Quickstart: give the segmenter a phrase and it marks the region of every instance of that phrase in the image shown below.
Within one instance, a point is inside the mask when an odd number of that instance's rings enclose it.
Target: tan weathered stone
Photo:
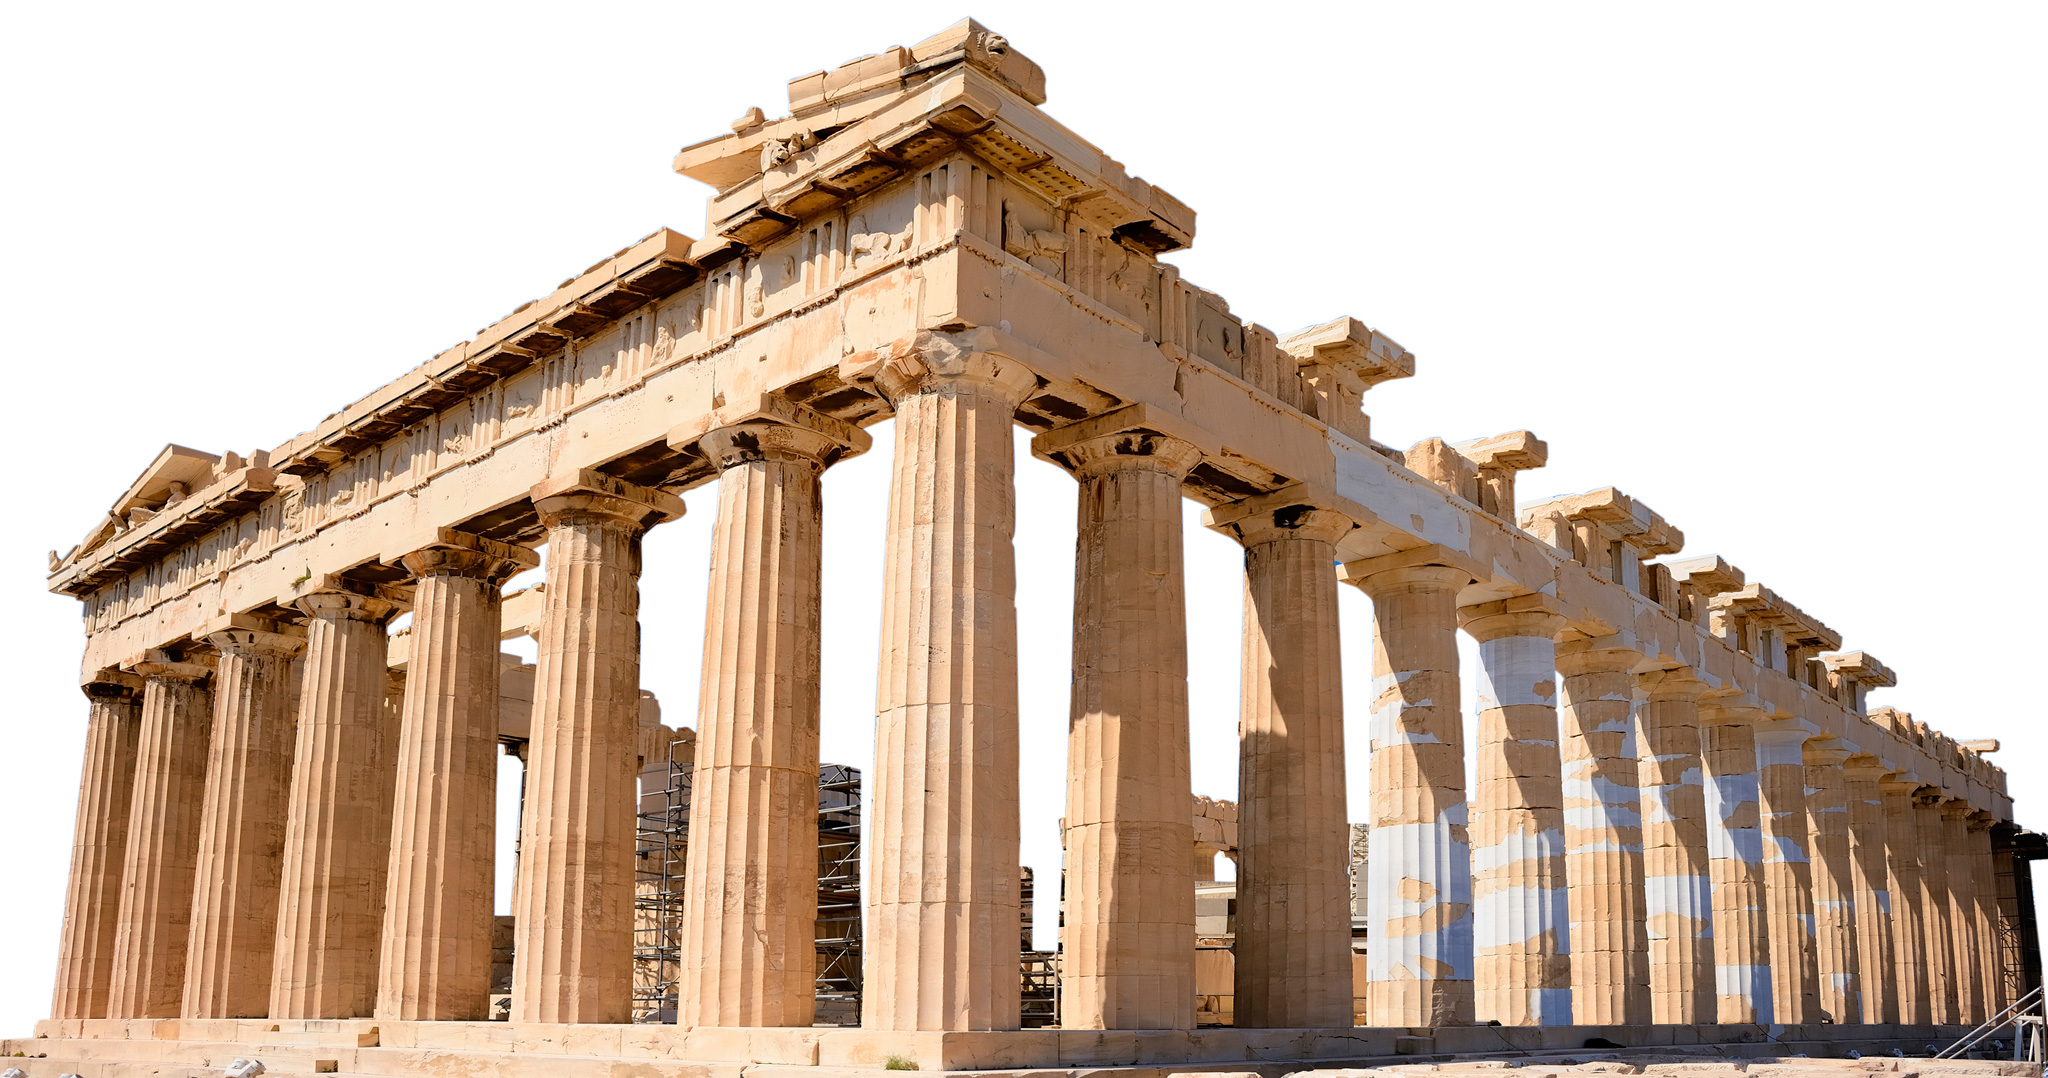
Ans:
[[[1124,423],[1057,429],[1036,439],[1033,450],[1068,469],[1079,482],[1071,707],[1065,827],[1067,905],[1062,934],[1060,1025],[1068,1029],[1191,1029],[1195,1026],[1194,877],[1186,852],[1193,843],[1187,684],[1187,646],[1181,530],[1181,482],[1203,456],[1198,446],[1144,426]]]
[[[747,420],[708,432],[698,444],[720,469],[718,514],[713,538],[678,987],[678,1024],[693,1026],[810,1026],[815,1005],[820,627],[822,528],[821,474],[831,463],[869,448],[868,436],[849,425],[790,405],[778,417]]]
[[[515,942],[511,1018],[514,1022],[615,1024],[629,1021],[640,711],[638,596],[641,536],[650,524],[683,515],[681,499],[586,470],[544,481],[529,493],[547,538],[545,620],[541,634],[519,851],[522,864],[514,888]]]
[[[1871,1024],[1895,1025],[1900,1021],[1899,978],[1894,961],[1894,904],[1886,846],[1887,823],[1880,783],[1884,773],[1882,765],[1873,757],[1863,755],[1848,757],[1841,771],[1848,822],[1846,837],[1856,918],[1856,948],[1858,984],[1863,1004],[1862,1021]]]
[[[1804,745],[1809,734],[1795,724],[1775,721],[1763,723],[1755,731],[1760,830],[1763,855],[1761,884],[1765,910],[1774,1020],[1780,1024],[1817,1025],[1821,1015],[1821,1004],[1807,804]]]
[[[1707,686],[1688,669],[1675,668],[1639,674],[1641,701],[1637,714],[1651,996],[1651,1022],[1672,1025],[1699,1025],[1715,1021],[1717,1009],[1712,888],[1699,704]]]
[[[236,627],[209,634],[207,639],[218,651],[206,787],[201,821],[182,1013],[185,1018],[260,1018],[268,1015],[298,693],[290,661],[306,643],[303,635]]]
[[[1969,832],[1969,817],[1974,810],[1963,801],[1948,801],[1941,806],[1943,838],[1943,876],[1948,881],[1949,919],[1951,932],[1952,982],[1956,1009],[1952,1020],[1959,1024],[1975,1026],[1991,1017],[1985,1010],[1984,976],[1981,966],[1989,954],[1982,945],[1978,916],[1977,880],[1974,868],[1976,849]]]
[[[493,885],[501,585],[506,578],[540,560],[530,551],[444,529],[435,543],[398,559],[415,583],[411,655],[405,679],[403,715],[397,749],[393,819],[375,1016],[395,1021],[472,1021],[487,1018]]]
[[[1950,881],[1946,861],[1946,829],[1942,820],[1943,798],[1938,790],[1922,786],[1912,797],[1912,815],[1916,832],[1915,851],[1919,865],[1921,928],[1931,1021],[1940,1024],[1956,1024],[1961,1021],[1956,960],[1953,945]]]
[[[1575,640],[1559,647],[1557,665],[1562,687],[1563,824],[1571,898],[1571,1020],[1581,1024],[1641,1024],[1650,1021],[1652,1008],[1645,847],[1632,670],[1643,657],[1608,638]]]
[[[1807,742],[1804,747],[1804,778],[1812,888],[1812,935],[1816,950],[1818,1005],[1824,1019],[1838,1024],[1862,1023],[1866,1006],[1862,993],[1858,894],[1848,837],[1851,823],[1847,783],[1842,769],[1850,754],[1846,748],[1831,742]]]
[[[2000,913],[1990,830],[1995,822],[1988,813],[1977,812],[1968,819],[1968,870],[1971,874],[1975,907],[1970,920],[1976,934],[1972,943],[1979,955],[1979,971],[1981,982],[1983,1021],[2002,1014],[2012,1001],[2006,998],[2003,944],[2000,938]]]
[[[176,1018],[181,1009],[209,742],[212,728],[211,667],[152,651],[130,669],[145,680],[119,910],[107,1013],[111,1018]]]
[[[1890,881],[1892,948],[1897,973],[1899,1021],[1909,1025],[1924,1025],[1934,1020],[1926,938],[1926,915],[1920,865],[1916,847],[1919,840],[1918,821],[1912,798],[1919,784],[1887,777],[1879,783],[1885,818],[1885,849]]]
[[[1762,836],[1760,826],[1755,722],[1761,717],[1756,708],[1730,707],[1710,697],[1701,706],[1702,756],[1707,781],[1706,796],[1713,899],[1717,1017],[1721,1023],[1768,1024],[1774,1015],[1769,933],[1764,892]]]
[[[98,673],[82,687],[90,702],[88,725],[58,961],[58,973],[51,1014],[54,1019],[105,1019],[114,971],[114,951],[141,721],[142,680],[111,668]]]
[[[371,1016],[375,1005],[389,853],[396,739],[400,722],[387,706],[386,623],[401,607],[391,599],[335,587],[306,593],[295,603],[308,620],[296,739],[280,879],[280,899],[268,1016],[279,1019],[336,1019]]]

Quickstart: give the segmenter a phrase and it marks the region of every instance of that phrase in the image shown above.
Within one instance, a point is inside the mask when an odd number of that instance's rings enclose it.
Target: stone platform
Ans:
[[[202,1020],[52,1020],[38,1024],[35,1038],[0,1041],[0,1067],[19,1067],[31,1078],[190,1078],[217,1073],[237,1057],[261,1059],[272,1077],[322,1073],[390,1078],[501,1075],[522,1078],[834,1078],[873,1075],[892,1062],[929,1072],[1034,1075],[1107,1071],[1119,1078],[1156,1078],[1196,1072],[1229,1072],[1275,1078],[1301,1071],[1398,1066],[1402,1072],[1534,1066],[1643,1073],[1639,1068],[1736,1074],[1752,1061],[1797,1056],[1806,1069],[1847,1066],[1853,1051],[1868,1057],[1857,1066],[1934,1073],[2006,1073],[1930,1060],[1906,1068],[1891,1052],[1928,1056],[1928,1045],[1946,1046],[1966,1031],[1956,1027],[1802,1026],[1469,1027],[1155,1031],[872,1032],[848,1028],[737,1029],[651,1025],[553,1025],[441,1022]]]

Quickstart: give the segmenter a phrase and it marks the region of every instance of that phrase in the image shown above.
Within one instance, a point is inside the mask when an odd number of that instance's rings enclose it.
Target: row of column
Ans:
[[[1704,685],[1678,670],[1637,674],[1634,653],[1559,638],[1565,619],[1538,596],[1458,609],[1470,571],[1410,554],[1344,569],[1374,599],[1368,1024],[1735,1021],[1887,1018],[1890,997],[1903,1020],[1967,1018],[1993,1001],[1985,947],[1951,939],[1989,924],[1989,841],[1961,808],[1909,807],[1911,788],[1860,798],[1871,769],[1836,768],[1735,710],[1702,706]],[[533,553],[447,530],[400,562],[413,579],[413,647],[397,721],[386,712],[385,625],[397,603],[341,585],[300,598],[306,635],[243,629],[214,634],[215,669],[161,655],[95,683],[56,1016],[483,1019],[488,991],[500,587]],[[1037,379],[1020,365],[940,343],[885,361],[874,380],[896,413],[878,684],[863,1025],[878,1029],[1006,1029],[1018,1026],[1018,762],[1012,422]],[[677,1020],[705,1026],[808,1025],[812,1019],[822,470],[868,443],[855,427],[782,403],[733,427],[672,437],[720,466]],[[1034,447],[1079,480],[1062,1023],[1071,1028],[1188,1028],[1194,1023],[1193,884],[1180,485],[1204,453],[1165,418],[1134,407],[1040,436]],[[682,512],[674,497],[586,471],[533,489],[550,551],[516,912],[513,1019],[561,1023],[626,1021],[630,982],[638,680],[637,581],[642,533]],[[1337,1028],[1354,1020],[1335,553],[1351,521],[1281,494],[1218,509],[1209,519],[1246,548],[1235,1015],[1240,1026]],[[1462,620],[1482,651],[1477,812],[1468,805],[1456,638]],[[1860,987],[1885,947],[1899,958],[1896,994]]]

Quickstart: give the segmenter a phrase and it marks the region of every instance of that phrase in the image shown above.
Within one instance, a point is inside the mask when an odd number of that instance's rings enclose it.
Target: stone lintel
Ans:
[[[667,435],[667,443],[672,449],[685,450],[695,447],[711,432],[751,422],[766,422],[812,430],[838,443],[844,451],[833,456],[834,461],[865,452],[872,447],[872,438],[861,428],[824,414],[777,394],[763,393],[718,405],[698,418],[671,428]]]
[[[1560,516],[1571,522],[1594,524],[1603,538],[1624,543],[1633,549],[1638,559],[1677,553],[1683,546],[1683,534],[1646,505],[1610,486],[1581,494],[1557,497],[1518,508],[1517,519],[1522,528],[1533,531],[1536,520],[1545,516]]]
[[[1339,581],[1361,585],[1375,575],[1392,570],[1432,566],[1458,569],[1468,574],[1473,582],[1490,579],[1490,567],[1466,553],[1453,550],[1439,543],[1386,555],[1342,563],[1338,567],[1337,573]]]
[[[1546,466],[1548,454],[1547,444],[1530,431],[1519,430],[1454,444],[1450,446],[1482,469],[1529,470]]]
[[[566,496],[589,495],[618,499],[647,506],[652,510],[653,516],[647,523],[678,519],[684,515],[685,504],[682,498],[668,492],[628,482],[590,468],[583,468],[572,472],[553,476],[533,486],[528,495],[536,505],[546,499]],[[526,550],[515,546],[514,550]]]
[[[1960,747],[1981,755],[1999,751],[2002,743],[1997,739],[1974,739],[1957,742]]]
[[[1733,566],[1717,555],[1704,555],[1666,563],[1675,581],[1691,588],[1695,596],[1703,599],[1737,590],[1744,585],[1744,573],[1738,568]]]
[[[1849,677],[1868,687],[1891,687],[1897,684],[1895,673],[1877,659],[1862,651],[1819,655],[1819,660],[1832,672],[1842,676]]]
[[[1304,366],[1325,365],[1356,380],[1362,389],[1393,379],[1410,377],[1415,373],[1414,356],[1391,339],[1354,318],[1346,316],[1328,323],[1291,333],[1279,341],[1279,349]]]
[[[1379,522],[1379,518],[1365,507],[1318,486],[1297,482],[1234,502],[1207,509],[1203,514],[1203,525],[1211,529],[1228,533],[1232,526],[1254,517],[1294,507],[1327,509],[1351,521],[1357,528],[1371,527]]]

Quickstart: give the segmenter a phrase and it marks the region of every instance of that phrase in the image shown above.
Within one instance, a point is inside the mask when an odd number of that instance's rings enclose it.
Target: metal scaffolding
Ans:
[[[862,977],[862,897],[860,885],[861,841],[861,772],[845,765],[825,765],[821,770],[819,786],[818,899],[816,930],[816,1022],[820,1024],[859,1025]]]

